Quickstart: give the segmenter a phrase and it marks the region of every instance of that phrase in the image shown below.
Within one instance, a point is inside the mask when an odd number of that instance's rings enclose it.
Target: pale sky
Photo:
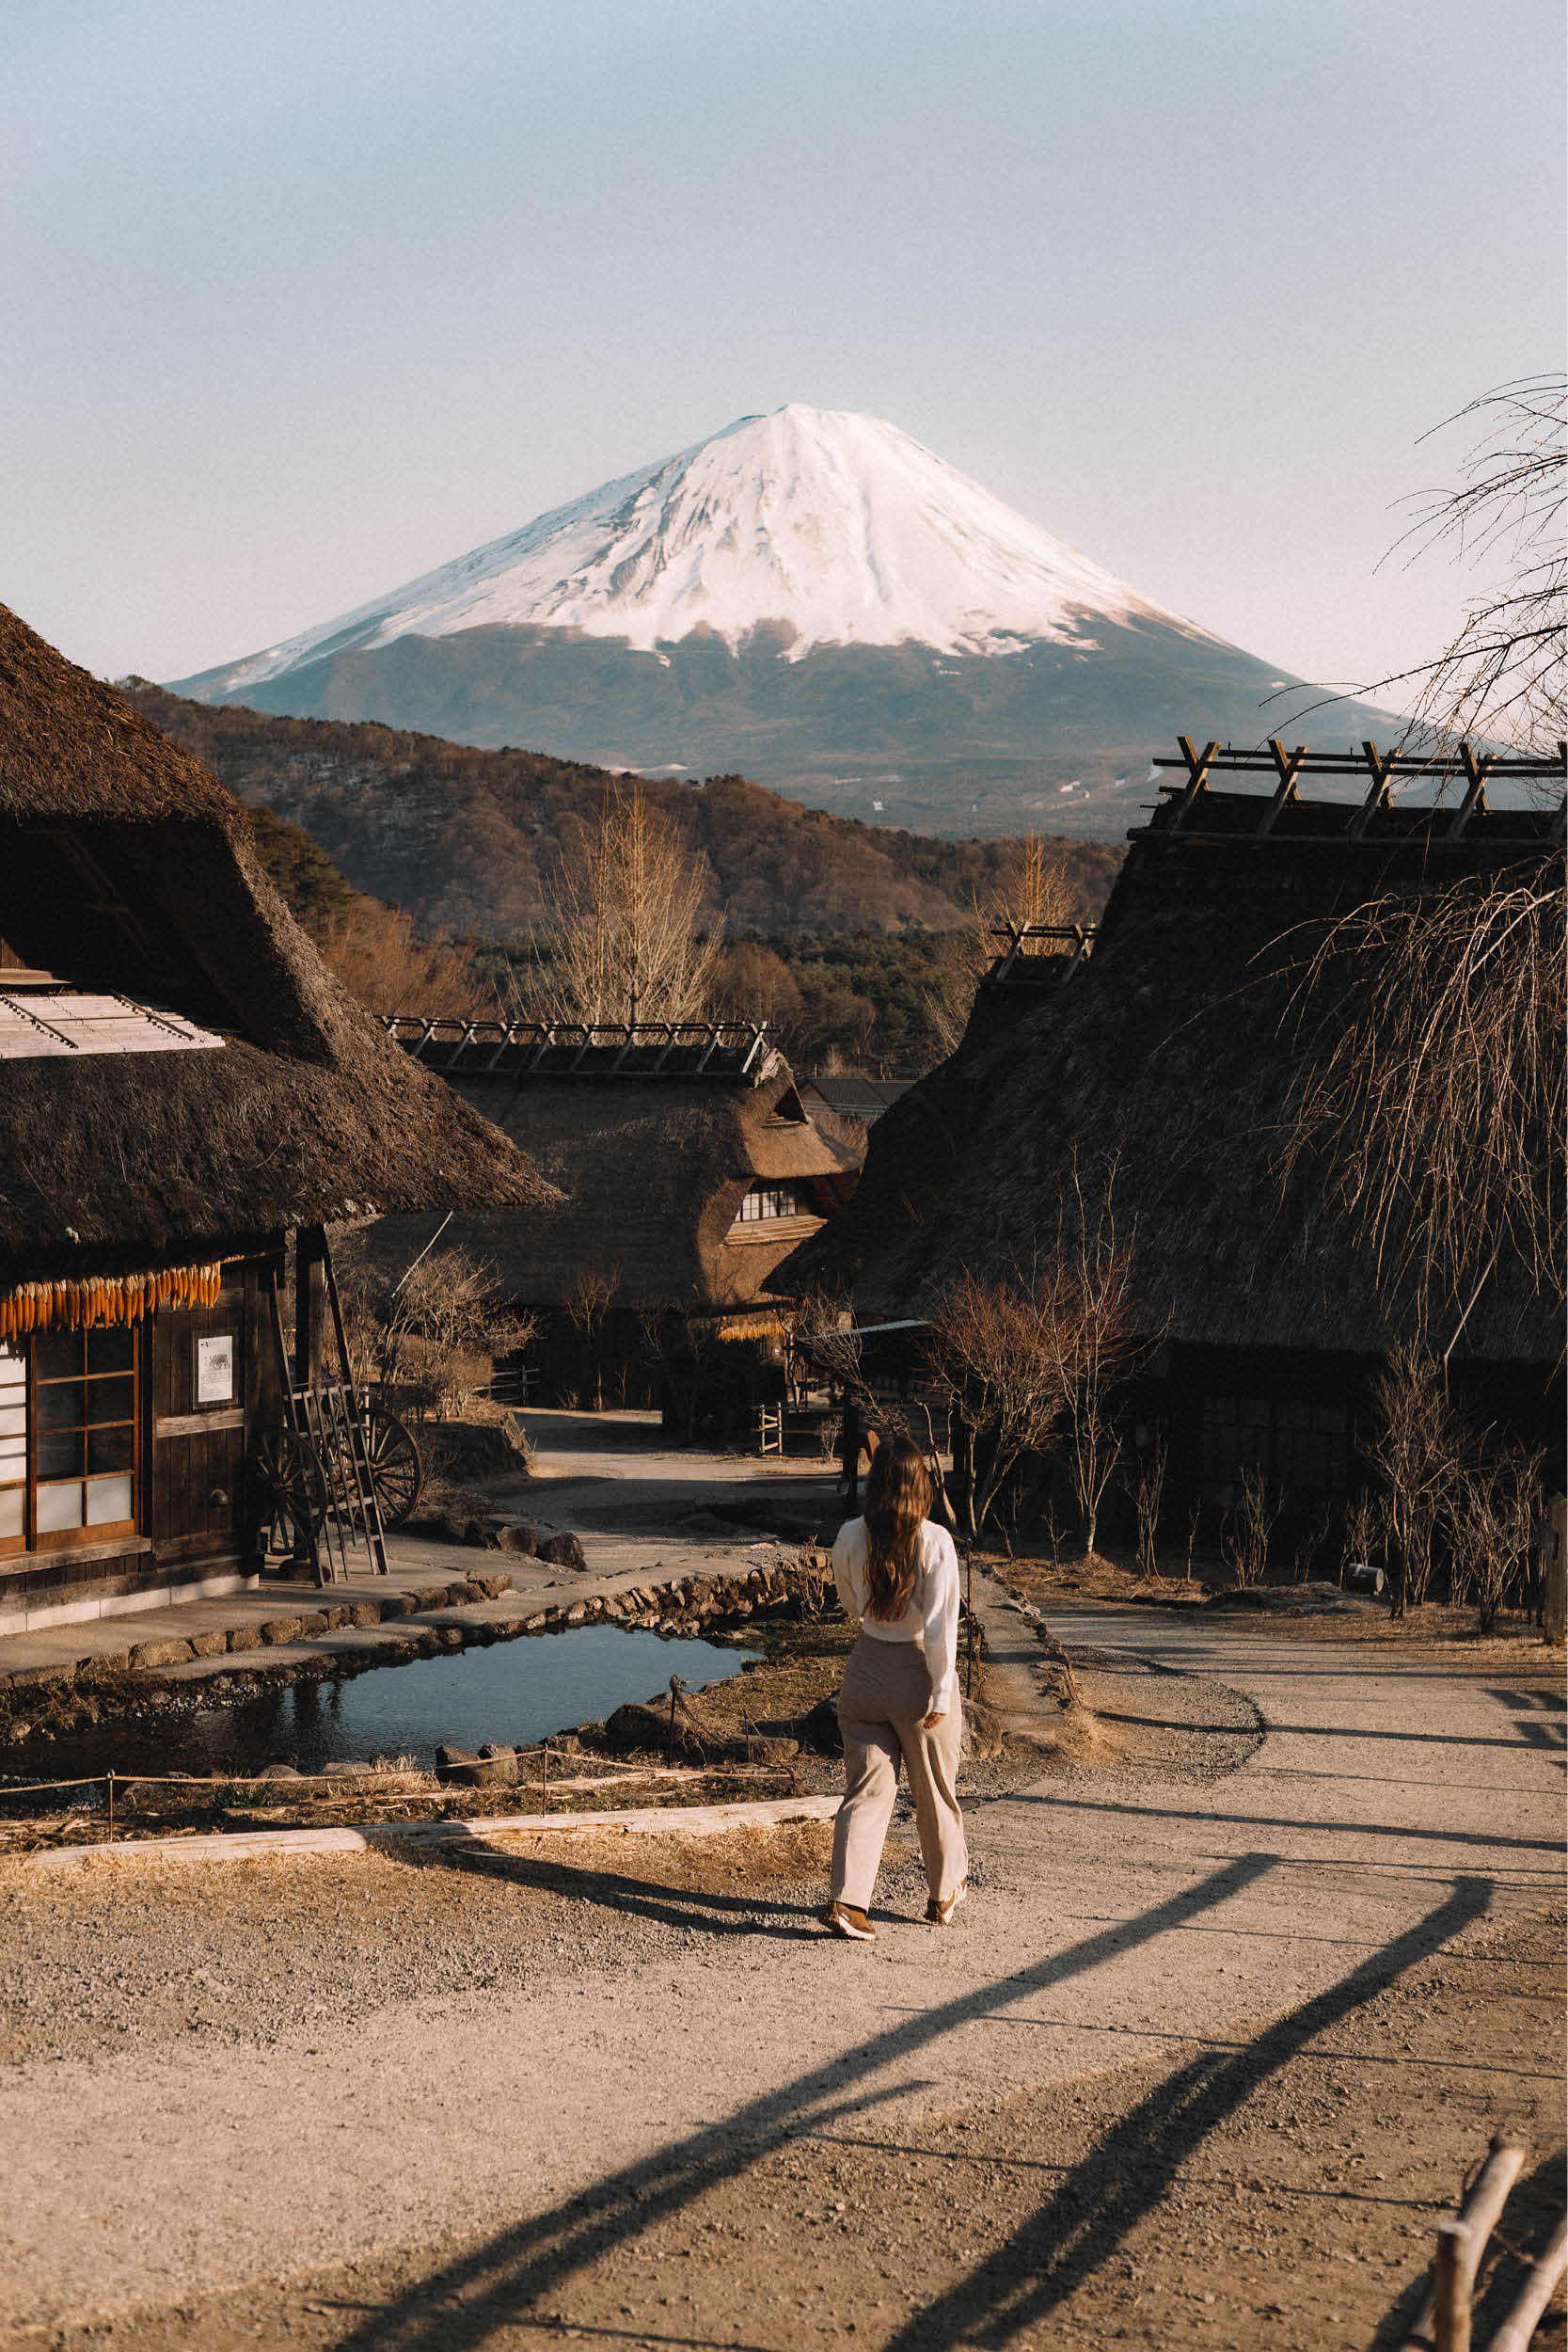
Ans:
[[[1561,363],[1562,24],[1550,0],[5,0],[0,79],[2,599],[89,669],[171,677],[254,651],[395,585],[614,476],[789,400],[880,413],[1151,597],[1307,677],[1369,681],[1437,649],[1479,580],[1440,558],[1374,568],[1401,527],[1400,498],[1453,475],[1466,431],[1417,438],[1489,385]]]

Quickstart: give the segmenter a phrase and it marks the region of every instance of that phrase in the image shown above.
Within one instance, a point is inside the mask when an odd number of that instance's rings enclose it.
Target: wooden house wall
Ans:
[[[277,1364],[262,1266],[255,1260],[227,1267],[218,1301],[208,1307],[161,1313],[152,1326],[149,1518],[158,1569],[249,1565],[255,1541],[246,1488],[245,1463],[250,1431],[277,1416]],[[195,1394],[197,1340],[230,1330],[236,1337],[235,1401],[230,1406],[200,1407]]]
[[[160,1311],[140,1327],[138,1386],[138,1534],[120,1544],[82,1542],[0,1559],[0,1625],[14,1609],[127,1602],[136,1594],[214,1576],[257,1571],[259,1537],[245,1460],[256,1434],[277,1424],[282,1415],[266,1277],[271,1266],[281,1272],[281,1252],[227,1263],[219,1297],[212,1308]],[[232,1406],[200,1408],[196,1405],[196,1340],[227,1329],[237,1335],[236,1396]]]

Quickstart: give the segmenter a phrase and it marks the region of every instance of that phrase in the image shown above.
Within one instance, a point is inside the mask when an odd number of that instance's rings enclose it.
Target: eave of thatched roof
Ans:
[[[788,1069],[781,1062],[762,1083],[642,1077],[542,1077],[516,1081],[467,1077],[453,1082],[474,1108],[518,1139],[563,1197],[557,1205],[527,1216],[456,1216],[442,1234],[442,1245],[459,1247],[486,1261],[498,1294],[529,1306],[560,1305],[585,1272],[612,1279],[617,1305],[663,1298],[704,1308],[743,1305],[760,1295],[764,1281],[800,1227],[774,1237],[761,1220],[737,1241],[730,1233],[741,1199],[757,1179],[811,1181],[842,1199],[859,1167],[854,1155],[818,1133],[800,1112]],[[377,1258],[412,1257],[433,1226],[389,1219],[372,1240]]]
[[[1417,824],[1374,849],[1327,840],[1191,840],[1157,831],[1137,837],[1102,921],[1094,957],[1043,993],[983,990],[960,1050],[889,1110],[873,1129],[863,1180],[849,1207],[776,1269],[770,1287],[797,1293],[818,1285],[851,1294],[863,1319],[921,1315],[963,1267],[1002,1277],[1051,1248],[1076,1172],[1091,1189],[1110,1171],[1121,1230],[1135,1229],[1141,1318],[1147,1328],[1190,1343],[1374,1352],[1388,1346],[1412,1304],[1408,1292],[1387,1291],[1368,1250],[1353,1247],[1304,1189],[1283,1189],[1278,1170],[1303,966],[1326,920],[1370,897],[1547,855],[1546,825],[1526,819],[1471,843],[1436,843]],[[1499,1266],[1464,1329],[1459,1352],[1488,1360],[1555,1361],[1561,1348],[1558,1317],[1516,1265]]]
[[[182,1014],[224,1037],[220,1048],[196,1053],[0,1060],[0,1278],[100,1270],[117,1258],[164,1259],[191,1243],[379,1207],[523,1206],[552,1196],[524,1155],[431,1074],[414,1066],[328,972],[260,867],[237,803],[116,693],[71,664],[0,607],[0,933],[27,965]]]

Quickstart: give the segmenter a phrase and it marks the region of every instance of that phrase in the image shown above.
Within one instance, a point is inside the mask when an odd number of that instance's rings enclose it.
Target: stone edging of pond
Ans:
[[[650,1583],[629,1583],[528,1611],[506,1575],[475,1576],[422,1590],[321,1607],[221,1632],[138,1644],[128,1650],[0,1675],[0,1746],[65,1738],[107,1719],[145,1719],[180,1706],[238,1705],[263,1690],[300,1681],[336,1680],[477,1645],[602,1624],[652,1631],[670,1638],[738,1631],[762,1614],[792,1615],[820,1607],[830,1571],[814,1561]],[[512,1599],[516,1613],[477,1615],[478,1607]]]

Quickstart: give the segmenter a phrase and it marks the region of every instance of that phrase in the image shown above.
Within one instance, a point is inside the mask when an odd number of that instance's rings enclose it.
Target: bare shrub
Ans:
[[[1458,1470],[1445,1514],[1450,1554],[1452,1597],[1457,1601],[1474,1599],[1478,1609],[1480,1631],[1489,1633],[1500,1610],[1527,1590],[1542,1502],[1544,1452],[1510,1449],[1496,1453],[1481,1453]]]
[[[944,1287],[930,1316],[930,1347],[934,1370],[947,1391],[951,1411],[960,1416],[967,1439],[966,1521],[972,1535],[982,1532],[1007,1480],[1024,1454],[1044,1451],[1069,1401],[1062,1367],[1069,1352],[1056,1325],[1072,1306],[1055,1268],[1011,1283],[989,1280],[967,1268]]]
[[[1132,1244],[1118,1232],[1108,1189],[1090,1205],[1074,1170],[1072,1200],[1063,1202],[1056,1250],[1024,1274],[993,1280],[966,1268],[941,1293],[930,1317],[930,1352],[934,1366],[970,1436],[969,1527],[978,1534],[1025,1456],[1045,1452],[1058,1428],[1089,1552],[1095,1549],[1100,1509],[1119,1458],[1120,1438],[1113,1417],[1113,1399],[1137,1350],[1132,1318]]]
[[[1347,1503],[1344,1516],[1338,1582],[1343,1586],[1347,1570],[1353,1565],[1376,1565],[1374,1554],[1382,1548],[1383,1514],[1378,1499],[1370,1490],[1362,1489]]]
[[[603,1328],[620,1281],[619,1265],[607,1270],[591,1263],[578,1268],[563,1291],[562,1302],[564,1314],[581,1337],[588,1359],[593,1387],[593,1410],[603,1410]]]
[[[1329,1534],[1332,1523],[1332,1510],[1325,1504],[1298,1533],[1293,1551],[1291,1566],[1292,1581],[1299,1583],[1310,1581],[1312,1566]]]
[[[1281,1513],[1282,1498],[1260,1469],[1252,1465],[1242,1473],[1240,1497],[1222,1520],[1221,1543],[1238,1588],[1248,1589],[1261,1584],[1268,1569],[1272,1534]]]
[[[378,1383],[397,1404],[420,1416],[459,1418],[491,1383],[497,1356],[521,1352],[534,1336],[535,1323],[496,1300],[491,1265],[459,1248],[429,1249],[396,1279],[389,1279],[358,1248],[340,1244],[335,1253],[346,1332],[356,1378]]]
[[[1163,1427],[1156,1432],[1152,1443],[1140,1461],[1132,1494],[1136,1523],[1136,1564],[1139,1574],[1147,1578],[1158,1577],[1158,1530],[1169,1452],[1167,1436]]]
[[[1394,1568],[1393,1615],[1402,1617],[1409,1605],[1420,1605],[1430,1586],[1436,1534],[1466,1456],[1465,1435],[1449,1401],[1441,1365],[1416,1342],[1405,1342],[1392,1351],[1371,1387],[1373,1420],[1366,1455],[1381,1480],[1381,1513]]]

